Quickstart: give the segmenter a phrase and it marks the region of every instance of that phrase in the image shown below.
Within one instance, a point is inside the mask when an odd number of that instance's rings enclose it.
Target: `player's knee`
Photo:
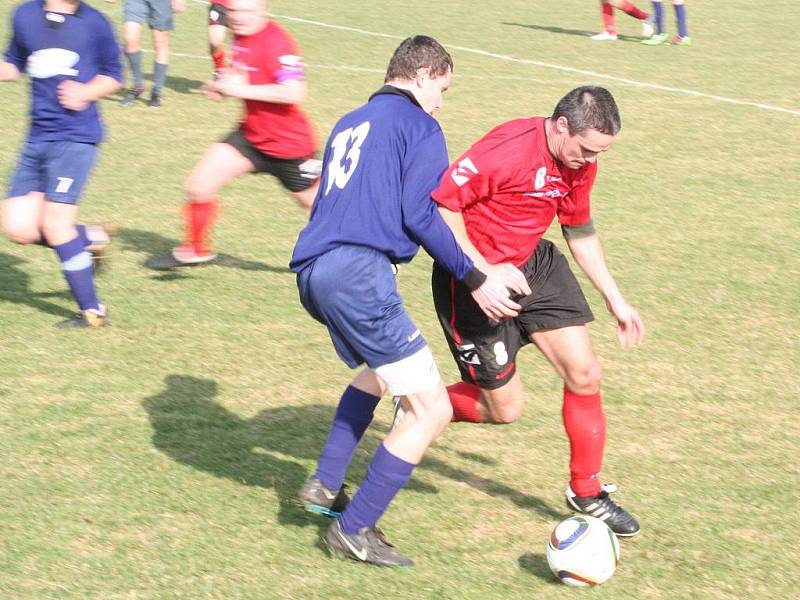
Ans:
[[[595,359],[585,364],[582,364],[571,367],[566,373],[565,382],[568,388],[577,393],[594,393],[599,389],[602,377],[602,369],[598,361]]]
[[[4,219],[2,225],[2,229],[5,236],[12,242],[23,245],[36,243],[40,240],[41,235],[38,229],[34,227],[17,223],[10,222]]]
[[[524,404],[523,400],[518,402],[512,402],[496,407],[491,413],[492,422],[496,424],[509,424],[515,422],[522,415]]]

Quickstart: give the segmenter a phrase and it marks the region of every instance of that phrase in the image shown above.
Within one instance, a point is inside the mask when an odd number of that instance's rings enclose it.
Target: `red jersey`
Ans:
[[[597,163],[590,163],[576,170],[565,168],[551,154],[547,145],[544,116],[509,121],[496,127],[477,142],[451,166],[432,195],[435,201],[445,208],[462,214],[470,240],[489,263],[510,262],[519,267],[531,257],[539,241],[556,216],[562,225],[581,226],[590,221],[590,193],[597,171]]]
[[[245,100],[245,114],[240,126],[242,134],[258,149],[268,155],[280,158],[300,158],[312,155],[317,147],[310,120],[297,105]],[[247,72],[250,85],[278,84],[294,80],[305,80],[303,60],[293,39],[277,22],[270,20],[265,28],[255,34],[248,36],[235,35],[233,42],[232,67]]]

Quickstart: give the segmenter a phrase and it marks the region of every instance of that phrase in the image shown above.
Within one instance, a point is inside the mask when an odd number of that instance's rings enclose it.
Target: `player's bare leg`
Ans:
[[[592,348],[587,328],[583,326],[575,326],[533,333],[531,338],[565,382],[562,414],[565,428],[570,442],[570,483],[567,489],[567,504],[571,509],[602,519],[619,536],[634,536],[641,529],[635,518],[609,497],[609,492],[616,490],[616,486],[601,486],[599,475],[602,465],[606,434],[606,423],[600,392],[601,368]]]
[[[319,187],[319,179],[310,187],[299,192],[290,192],[292,196],[298,204],[304,211],[308,215],[309,215]]]
[[[123,36],[124,50],[131,74],[131,82],[130,86],[121,102],[125,106],[131,106],[141,95],[144,91],[144,82],[142,70],[142,61],[141,42],[142,24],[130,21],[123,22]]]
[[[214,143],[206,152],[193,169],[185,183],[186,203],[183,208],[185,219],[185,241],[174,249],[171,254],[151,261],[150,266],[157,269],[164,269],[208,263],[216,257],[211,246],[211,230],[216,219],[218,211],[217,194],[221,188],[245,174],[255,171],[253,164],[228,143]]]
[[[1,211],[2,228],[5,235],[10,241],[20,244],[35,244],[41,242],[41,228],[44,206],[44,194],[40,192],[31,192],[23,196],[9,198],[3,201]]]
[[[224,67],[225,59],[225,41],[228,28],[223,25],[209,25],[208,30],[209,52],[214,63],[214,73],[216,74]]]

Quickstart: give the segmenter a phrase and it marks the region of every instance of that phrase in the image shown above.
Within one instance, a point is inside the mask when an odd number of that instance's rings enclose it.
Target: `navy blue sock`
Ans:
[[[140,50],[136,52],[125,52],[125,55],[128,61],[132,75],[133,85],[134,88],[141,88],[144,86],[144,82],[141,64],[142,60],[142,54]]]
[[[661,34],[664,32],[663,17],[663,6],[661,1],[653,0],[652,4],[653,6],[654,17],[656,29],[656,34]]]
[[[166,76],[168,65],[163,63],[154,62],[153,85],[153,90],[159,92],[161,91],[166,81]]]
[[[94,284],[91,255],[86,251],[82,237],[78,236],[72,240],[63,244],[53,246],[61,262],[63,271],[71,292],[81,310],[92,309],[99,309],[99,303]]]
[[[78,235],[81,240],[83,244],[84,248],[85,248],[92,244],[87,235],[87,227],[82,224],[76,224],[76,228],[78,232]]]
[[[678,29],[678,35],[681,37],[688,37],[688,32],[685,5],[681,4],[679,5],[674,5],[675,10]]]
[[[315,475],[319,478],[326,487],[332,490],[338,490],[342,485],[346,472],[356,448],[360,440],[373,418],[375,408],[381,398],[367,393],[352,386],[348,386],[341,397],[330,433],[322,452]]]
[[[409,479],[416,465],[407,462],[393,455],[381,444],[368,468],[365,478],[351,501],[340,516],[340,522],[343,532],[353,534],[363,527],[373,527],[381,517],[394,497]]]

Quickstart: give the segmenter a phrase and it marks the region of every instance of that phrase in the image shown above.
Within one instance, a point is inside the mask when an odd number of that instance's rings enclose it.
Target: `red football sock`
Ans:
[[[453,408],[453,413],[452,422],[467,422],[480,423],[482,420],[478,408],[478,400],[480,392],[478,386],[464,382],[458,382],[447,387],[450,401]]]
[[[648,17],[648,13],[640,9],[632,3],[625,0],[620,7],[621,10],[639,20],[644,20]]]
[[[613,12],[613,7],[609,4],[604,2],[602,5],[602,15],[604,26],[604,30],[608,33],[614,35],[616,34],[615,22]]]
[[[209,201],[194,201],[186,203],[184,207],[184,215],[186,223],[186,228],[187,242],[193,246],[196,253],[206,253],[211,251],[210,242],[210,230],[218,214],[218,203],[213,199]]]
[[[571,486],[576,495],[585,497],[598,495],[601,490],[599,475],[602,465],[606,433],[606,422],[600,393],[585,395],[575,394],[565,387],[562,413],[564,424],[570,443],[570,462]]]
[[[225,54],[224,50],[220,50],[211,54],[211,55],[216,71],[220,71],[225,65]]]

